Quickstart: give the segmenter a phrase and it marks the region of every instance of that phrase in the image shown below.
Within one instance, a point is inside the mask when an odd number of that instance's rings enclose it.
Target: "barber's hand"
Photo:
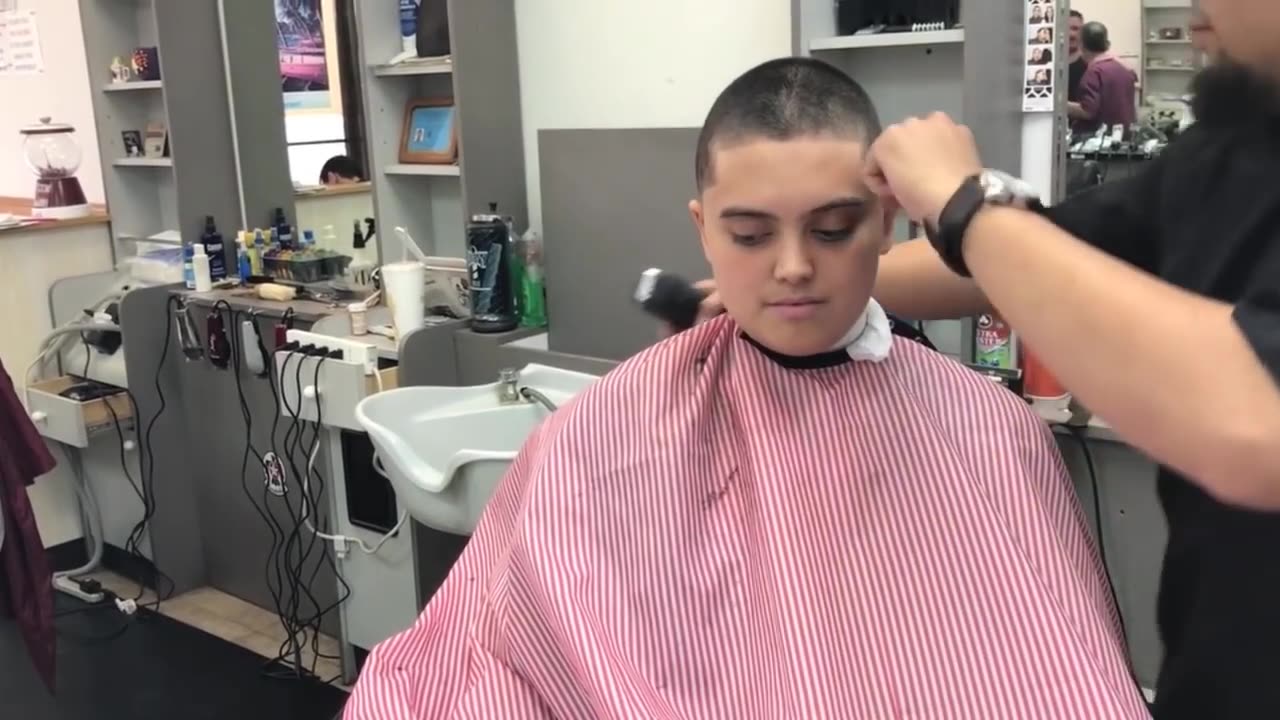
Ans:
[[[912,118],[885,129],[869,151],[865,167],[866,180],[870,188],[880,196],[894,199],[913,221],[935,223],[942,210],[965,180],[981,171],[982,165],[972,132],[942,113],[936,113],[926,118]]]
[[[698,314],[695,324],[700,324],[717,316],[725,311],[724,307],[718,294],[715,281],[710,278],[693,284],[696,288],[707,295],[700,305]],[[660,326],[659,335],[661,339],[676,334],[676,329],[664,323]]]

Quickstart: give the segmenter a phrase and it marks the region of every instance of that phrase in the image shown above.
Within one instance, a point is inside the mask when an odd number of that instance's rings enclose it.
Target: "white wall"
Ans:
[[[83,160],[77,175],[89,202],[104,203],[103,182],[90,91],[90,83],[77,0],[17,0],[19,10],[36,9],[44,67],[44,73],[32,75],[0,75],[0,97],[6,100],[0,108],[0,196],[29,197],[33,196],[35,179],[23,161],[21,127],[37,122],[39,117],[46,115],[75,127],[77,140],[83,152]],[[104,68],[94,76],[100,81],[109,80],[109,70]]]
[[[1142,35],[1141,0],[1070,0],[1070,6],[1084,15],[1086,21],[1099,21],[1107,26],[1112,44],[1112,51],[1133,68],[1138,68],[1144,43]]]
[[[537,135],[541,129],[592,128],[699,127],[716,95],[737,75],[764,60],[791,54],[790,0],[650,0],[641,3],[622,0],[515,0],[530,219],[532,226],[542,227]]]

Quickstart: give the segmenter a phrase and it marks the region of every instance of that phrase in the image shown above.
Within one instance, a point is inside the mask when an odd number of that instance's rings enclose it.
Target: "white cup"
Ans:
[[[394,327],[397,339],[402,339],[410,332],[423,326],[425,322],[425,266],[415,261],[405,261],[383,265],[381,275],[384,296],[392,314]]]

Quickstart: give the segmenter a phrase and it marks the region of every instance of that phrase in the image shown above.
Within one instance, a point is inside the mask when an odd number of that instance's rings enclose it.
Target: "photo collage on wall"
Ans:
[[[1051,112],[1054,108],[1054,87],[1056,12],[1054,0],[1026,0],[1027,47],[1024,66],[1023,112]]]

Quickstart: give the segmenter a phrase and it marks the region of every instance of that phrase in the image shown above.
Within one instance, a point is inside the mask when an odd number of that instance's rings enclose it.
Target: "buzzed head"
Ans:
[[[713,181],[713,152],[719,147],[754,138],[785,140],[806,136],[850,136],[870,145],[881,131],[879,118],[865,90],[849,76],[831,65],[811,58],[787,57],[766,62],[746,72],[731,83],[718,97],[708,114],[698,140],[695,174],[699,194]]]

